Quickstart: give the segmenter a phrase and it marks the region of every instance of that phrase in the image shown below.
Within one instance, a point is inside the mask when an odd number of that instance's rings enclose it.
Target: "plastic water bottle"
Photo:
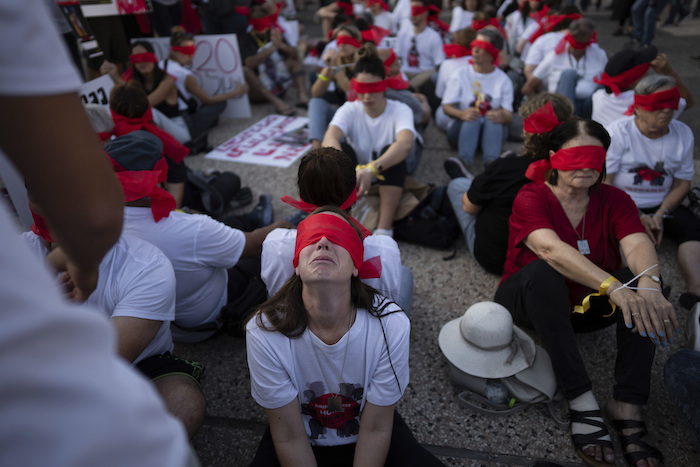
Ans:
[[[494,380],[488,380],[485,387],[484,392],[487,399],[491,402],[495,404],[506,406],[509,404],[510,396],[509,392],[505,386],[499,382]]]

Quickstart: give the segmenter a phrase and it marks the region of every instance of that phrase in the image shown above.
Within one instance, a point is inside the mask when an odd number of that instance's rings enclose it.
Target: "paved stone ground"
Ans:
[[[456,404],[454,390],[448,379],[446,362],[437,345],[437,337],[442,324],[459,316],[474,302],[491,299],[500,278],[484,272],[474,263],[463,241],[458,240],[456,259],[443,262],[441,251],[400,242],[402,261],[413,271],[415,278],[410,359],[411,383],[397,407],[417,438],[448,465],[500,466],[507,465],[532,465],[537,459],[545,459],[565,465],[581,465],[567,433],[559,429],[545,411],[535,407],[506,418],[493,418],[468,412]],[[208,417],[193,442],[204,466],[246,466],[251,460],[266,422],[264,411],[251,398],[244,340],[218,335],[207,342],[195,345],[177,345],[179,355],[206,363],[203,389],[208,401]],[[682,333],[670,348],[658,350],[654,365],[651,397],[645,412],[652,440],[666,456],[668,465],[681,466],[700,465],[699,455],[676,408],[668,398],[662,375],[663,365],[667,358],[687,343]],[[292,214],[293,210],[278,200],[283,194],[295,194],[296,165],[282,169],[207,160],[199,155],[187,158],[188,165],[198,168],[215,168],[235,171],[256,194],[269,193],[273,195],[276,219]],[[678,27],[659,29],[655,43],[700,99],[699,63],[689,57],[698,53],[700,19],[694,18]],[[594,383],[596,396],[603,404],[611,395],[615,347],[613,329],[578,336],[577,340]],[[421,181],[444,185],[450,180],[442,170],[442,161],[455,154],[439,130],[432,126],[426,132],[422,161],[414,176]],[[678,306],[677,298],[686,288],[675,259],[675,245],[665,240],[659,252],[664,275],[673,287],[671,298],[684,325],[688,313]],[[270,105],[254,105],[252,118],[244,120],[224,120],[210,133],[210,144],[218,145],[273,111]],[[615,26],[606,11],[591,11],[590,15],[597,23],[600,43],[609,55],[621,49],[626,38],[611,37]],[[696,136],[700,134],[700,112],[697,106],[682,115],[681,120],[691,126]],[[311,11],[299,13],[311,36],[320,28],[310,21]],[[624,465],[618,442],[614,440],[618,456],[618,465]],[[505,149],[519,150],[518,143],[508,142]],[[287,98],[292,104],[294,96],[291,92]],[[700,154],[696,140],[695,157]]]

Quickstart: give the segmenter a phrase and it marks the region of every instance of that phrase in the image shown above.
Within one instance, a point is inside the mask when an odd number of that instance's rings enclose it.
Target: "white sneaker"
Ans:
[[[686,330],[688,341],[688,348],[694,349],[696,351],[700,351],[700,303],[697,303],[692,309],[689,315]]]

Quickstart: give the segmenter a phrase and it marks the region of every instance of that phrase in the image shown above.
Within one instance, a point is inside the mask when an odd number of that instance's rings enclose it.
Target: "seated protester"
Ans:
[[[317,12],[318,16],[321,20],[322,32],[322,36],[325,38],[331,36],[333,28],[334,21],[337,15],[341,14],[349,19],[355,16],[354,8],[352,0],[345,1],[336,1],[321,7]]]
[[[498,66],[499,49],[504,45],[503,37],[495,29],[485,28],[478,32],[476,39],[471,43],[472,63],[467,65],[462,71],[454,76],[448,83],[443,96],[442,105],[444,113],[453,120],[447,132],[447,138],[450,145],[458,150],[458,156],[466,166],[471,167],[474,161],[474,155],[479,145],[482,151],[484,165],[498,158],[502,145],[508,134],[508,126],[512,119],[513,89],[510,79]]]
[[[536,14],[536,21],[525,28],[516,39],[516,45],[512,55],[519,57],[523,60],[527,55],[531,44],[537,37],[543,33],[549,22],[551,16],[555,14],[562,0],[543,0],[541,4],[543,5],[542,10],[547,12],[542,15]]]
[[[574,5],[566,5],[558,10],[555,14],[549,16],[543,31],[539,31],[531,36],[528,40],[530,43],[526,54],[521,54],[521,57],[524,62],[523,74],[527,80],[537,66],[550,51],[554,50],[556,46],[565,35],[572,21],[582,18],[579,9]]]
[[[445,171],[454,179],[448,184],[447,193],[463,233],[468,248],[477,263],[489,272],[502,275],[508,246],[509,228],[508,223],[515,197],[521,188],[531,181],[524,176],[529,165],[534,160],[546,158],[548,154],[547,145],[549,134],[556,126],[570,118],[573,111],[572,105],[569,100],[557,94],[541,93],[526,101],[519,109],[519,113],[524,119],[522,154],[518,157],[514,156],[498,158],[487,166],[485,171],[473,178],[457,158],[450,158],[445,161]]]
[[[358,164],[357,171],[357,190],[360,196],[366,195],[374,179],[378,179],[380,204],[378,225],[375,234],[393,235],[393,220],[401,198],[406,175],[406,160],[415,146],[413,142],[416,134],[410,108],[401,102],[386,99],[384,93],[386,86],[384,65],[378,56],[375,46],[366,42],[359,51],[352,86],[358,96],[358,100],[346,103],[338,109],[325,134],[322,146],[329,146],[341,150]]]
[[[413,113],[414,125],[419,132],[423,132],[430,120],[431,110],[427,97],[424,94],[411,91],[410,84],[401,70],[401,66],[393,49],[379,49],[378,53],[383,62],[386,74],[387,88],[385,92],[385,98],[398,101],[409,106]],[[409,174],[413,172],[416,167],[418,160],[407,160]],[[419,140],[422,144],[419,133]]]
[[[629,109],[634,103],[634,88],[639,81],[648,74],[650,68],[662,75],[671,76],[675,81],[681,96],[678,106],[678,110],[674,112],[674,118],[678,118],[684,109],[692,107],[694,103],[694,97],[686,85],[672,67],[665,54],[658,54],[655,46],[651,45],[640,49],[625,49],[613,55],[606,65],[604,74],[594,81],[606,87],[595,91],[592,98],[592,119],[607,127],[614,121],[625,116]]]
[[[522,0],[518,9],[509,14],[505,20],[505,28],[507,44],[509,53],[514,55],[516,54],[517,42],[524,30],[533,24],[537,24],[548,12],[548,8],[544,3],[539,0]]]
[[[544,59],[535,69],[522,88],[522,93],[527,96],[531,96],[542,90],[546,81],[548,91],[563,95],[571,100],[574,104],[574,114],[586,118],[591,117],[592,105],[592,94],[601,86],[594,82],[594,78],[602,74],[608,60],[605,51],[594,45],[595,39],[595,26],[589,18],[582,18],[571,23],[568,33],[562,38],[553,51],[549,52]]]
[[[461,0],[452,10],[452,17],[449,28],[449,31],[454,34],[458,31],[471,26],[474,15],[476,12],[481,10],[483,6],[483,0]]]
[[[700,220],[687,208],[681,204],[689,192],[694,174],[693,152],[694,138],[692,131],[687,125],[672,118],[674,111],[678,109],[680,93],[672,76],[650,75],[639,81],[635,88],[634,115],[616,120],[608,126],[612,141],[607,160],[607,173],[606,182],[628,193],[639,210],[640,218],[654,245],[658,248],[663,237],[669,237],[678,243],[678,262],[688,284],[688,291],[680,296],[679,303],[688,310],[700,299]]]
[[[572,440],[577,453],[588,465],[616,465],[613,446],[575,337],[575,333],[596,331],[615,324],[617,348],[612,395],[605,407],[608,418],[617,431],[628,465],[660,465],[662,454],[645,440],[647,432],[642,415],[642,407],[649,399],[652,365],[657,345],[667,346],[678,322],[673,306],[663,297],[657,254],[638,217],[632,200],[621,190],[601,183],[605,175],[605,152],[611,140],[604,128],[595,121],[573,118],[558,126],[550,133],[548,157],[532,163],[526,174],[533,182],[524,186],[516,196],[510,221],[509,245],[503,278],[493,300],[510,310],[515,324],[534,329],[551,358],[553,371],[559,387],[568,403]],[[622,254],[629,268],[622,269]]]
[[[196,49],[193,35],[181,29],[173,33],[170,38],[170,52],[168,58],[160,62],[159,66],[167,73],[173,76],[179,95],[187,104],[187,112],[183,113],[191,135],[193,139],[197,139],[206,134],[208,130],[214,126],[218,120],[219,115],[225,110],[227,100],[246,94],[248,87],[246,83],[239,83],[230,91],[210,96],[199,84],[196,77],[190,69],[192,65]]]
[[[263,436],[251,466],[294,465],[336,466],[340,465],[437,466],[444,465],[417,443],[395,408],[409,382],[408,362],[410,323],[397,305],[383,297],[360,280],[365,270],[362,236],[340,209],[328,205],[318,210],[299,224],[295,245],[293,263],[295,273],[272,299],[264,303],[246,326],[246,343],[253,398],[266,410],[269,426]]]
[[[200,388],[200,378],[204,368],[200,363],[178,359],[172,355],[173,344],[169,326],[175,315],[175,277],[169,259],[150,243],[124,233],[115,245],[106,253],[99,266],[99,278],[95,290],[90,293],[83,292],[74,282],[59,244],[54,241],[43,217],[43,211],[29,193],[30,205],[35,222],[30,232],[25,232],[21,237],[39,258],[45,258],[51,251],[51,265],[59,274],[58,283],[65,288],[68,298],[77,302],[83,302],[88,309],[99,310],[109,318],[117,336],[117,353],[149,379],[161,395],[169,411],[183,422],[190,438],[194,436],[205,415],[206,402]],[[129,177],[128,173],[122,172],[125,177]]]
[[[361,33],[353,24],[347,24],[337,27],[333,32],[333,38],[338,48],[327,48],[322,55],[324,64],[311,88],[311,98],[309,102],[309,138],[313,148],[320,148],[326,130],[337,108],[345,102],[350,86],[350,81],[354,75],[353,68],[357,59],[356,54],[362,44]]]
[[[462,72],[468,65],[471,58],[471,53],[470,44],[476,37],[476,31],[471,27],[467,27],[457,31],[453,34],[454,44],[444,44],[443,49],[445,51],[446,59],[441,65],[438,73],[435,90],[435,95],[442,100],[448,82],[455,76]],[[438,127],[446,132],[453,121],[450,117],[447,117],[441,105],[439,105],[435,113],[435,122]]]
[[[171,260],[177,280],[175,318],[171,327],[174,339],[183,342],[197,342],[211,337],[220,326],[220,310],[245,289],[250,276],[259,275],[259,256],[262,242],[269,231],[289,224],[282,221],[246,233],[232,228],[205,215],[191,214],[175,211],[173,199],[157,186],[166,165],[161,156],[163,146],[158,139],[146,132],[137,131],[111,141],[105,148],[120,178],[120,170],[135,171],[147,171],[144,186],[134,188],[124,185],[125,201],[123,232],[154,244]]]
[[[266,101],[272,103],[278,113],[282,115],[291,116],[295,115],[295,110],[279,97],[293,82],[297,92],[297,107],[304,108],[308,107],[305,79],[301,60],[295,47],[290,46],[284,39],[281,31],[276,24],[277,8],[270,2],[252,4],[250,11],[250,26],[247,34],[238,36],[239,47],[243,66],[244,76],[249,87],[248,96],[254,102]]]
[[[333,148],[325,147],[317,150],[313,149],[301,159],[298,172],[299,202],[288,196],[282,197],[283,201],[307,213],[312,212],[320,206],[332,205],[338,207],[348,214],[356,198],[356,183],[355,164],[342,152]],[[366,277],[361,280],[375,289],[382,295],[397,302],[410,318],[413,287],[412,272],[401,264],[400,252],[396,241],[385,235],[372,235],[361,227],[366,260],[378,259],[381,265],[380,277]],[[268,235],[263,243],[261,262],[261,276],[268,290],[268,296],[273,296],[294,273],[292,263],[293,247],[297,234],[296,229],[276,229]],[[321,178],[325,181],[322,185],[316,182]]]
[[[389,10],[388,4],[383,0],[365,0],[366,10],[370,12],[373,18],[373,25],[380,28],[387,30],[391,35],[395,35],[398,29],[394,16]]]
[[[398,32],[395,52],[401,62],[402,70],[408,77],[412,88],[417,89],[429,82],[445,58],[442,47],[443,43],[439,33],[428,26],[428,20],[431,10],[430,0],[411,0],[411,19],[412,27],[404,27]]]
[[[165,159],[168,165],[166,189],[175,199],[177,208],[181,208],[183,199],[187,177],[186,167],[183,160],[190,153],[189,149],[181,144],[173,137],[153,123],[152,109],[149,105],[146,94],[138,87],[125,85],[116,85],[110,93],[110,108],[114,125],[111,134],[118,137],[139,130],[145,130],[157,136],[163,142]]]
[[[507,34],[496,18],[492,16],[488,11],[488,4],[483,10],[475,13],[471,26],[477,33],[485,28],[497,30],[501,34],[504,39],[507,39]],[[508,71],[510,59],[508,51],[505,46],[500,52],[499,67],[505,71]]]

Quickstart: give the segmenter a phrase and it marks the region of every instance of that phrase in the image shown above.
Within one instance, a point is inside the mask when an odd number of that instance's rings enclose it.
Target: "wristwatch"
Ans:
[[[651,274],[643,274],[642,277],[647,277],[651,279],[653,281],[659,284],[661,283],[661,281],[659,277]]]

